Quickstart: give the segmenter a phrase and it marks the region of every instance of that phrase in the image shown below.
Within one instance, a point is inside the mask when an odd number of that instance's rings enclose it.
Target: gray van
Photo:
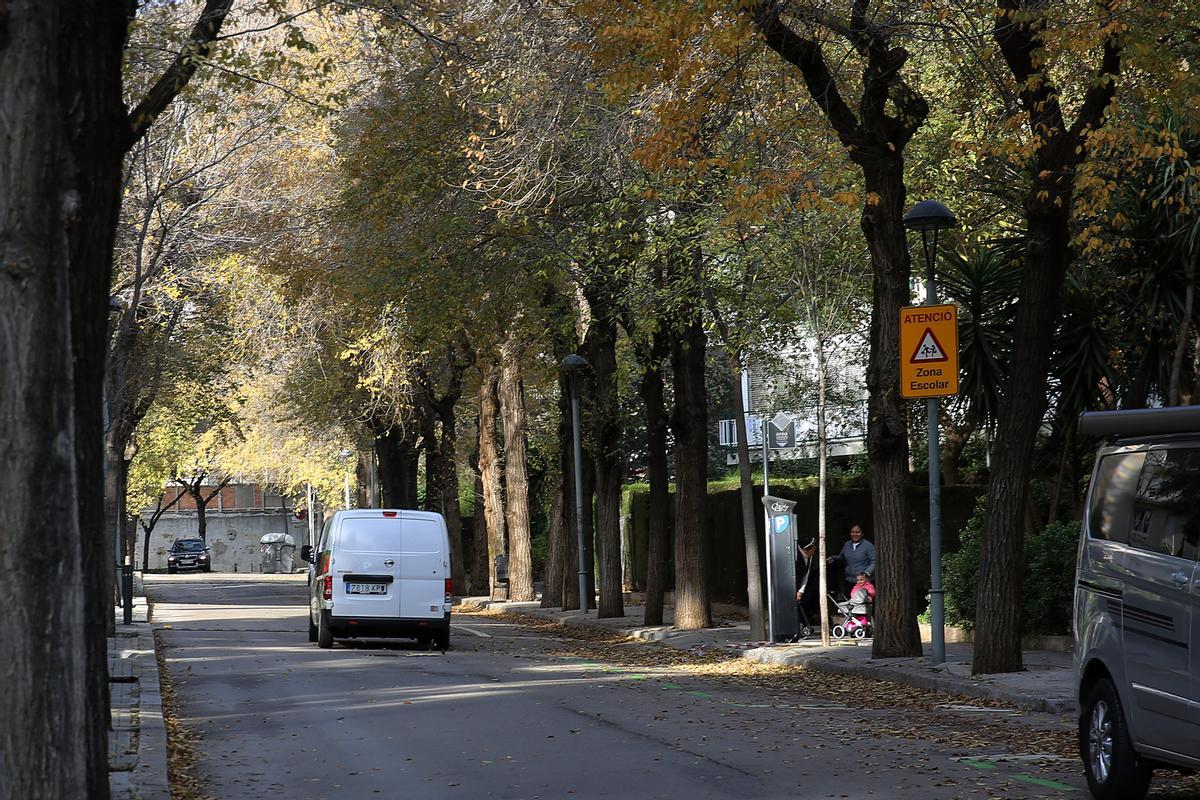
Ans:
[[[1196,569],[1200,540],[1200,406],[1170,408],[1088,413],[1081,416],[1078,433],[1102,439],[1090,484],[1079,551],[1074,600],[1073,636],[1079,695],[1079,743],[1089,786],[1095,798],[1131,800],[1145,796],[1154,768],[1200,769],[1200,597],[1200,570]]]

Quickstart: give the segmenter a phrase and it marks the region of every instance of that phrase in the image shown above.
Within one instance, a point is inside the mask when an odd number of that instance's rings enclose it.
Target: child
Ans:
[[[857,574],[857,580],[851,592],[850,599],[851,613],[855,624],[846,627],[860,627],[868,624],[867,611],[867,605],[875,599],[875,589],[869,575],[863,571]]]

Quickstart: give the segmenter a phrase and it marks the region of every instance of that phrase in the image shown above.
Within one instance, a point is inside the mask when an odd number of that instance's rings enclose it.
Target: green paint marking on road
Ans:
[[[960,762],[967,765],[981,769],[993,769],[997,768],[997,765],[993,763],[985,761],[978,761],[966,759],[961,759]]]
[[[629,675],[629,679],[634,680],[646,680],[647,676],[639,674]]]
[[[607,673],[623,673],[626,671],[621,668],[604,668],[603,671]]]
[[[664,688],[675,689],[684,689],[685,687],[681,685],[666,682],[662,682],[660,685]]]
[[[689,694],[700,697],[709,698],[712,696],[709,692],[697,690],[692,690],[687,692]]]
[[[1050,780],[1043,779],[1023,774],[1013,775],[1013,779],[1045,788],[1050,788],[1065,791],[1076,791],[1076,787]]]

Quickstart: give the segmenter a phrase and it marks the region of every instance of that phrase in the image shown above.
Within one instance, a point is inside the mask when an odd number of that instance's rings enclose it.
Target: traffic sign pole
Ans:
[[[928,455],[931,583],[930,595],[931,609],[931,655],[933,663],[945,663],[944,594],[942,582],[941,482],[940,469],[939,415],[940,407],[940,397],[927,398]],[[932,258],[928,258],[926,294],[926,305],[937,305],[937,292]],[[957,341],[955,341],[955,361],[957,361]],[[957,384],[957,364],[953,372]]]
[[[904,216],[904,227],[920,231],[927,270],[925,302],[920,309],[901,309],[900,321],[901,357],[901,395],[906,398],[927,397],[927,405],[931,580],[931,638],[933,663],[945,662],[944,617],[944,600],[941,569],[941,490],[939,432],[940,397],[958,394],[958,376],[957,308],[952,305],[938,307],[935,270],[939,231],[955,227],[958,223],[950,210],[936,200],[925,200],[914,206]],[[905,343],[915,334],[919,337],[910,351]]]

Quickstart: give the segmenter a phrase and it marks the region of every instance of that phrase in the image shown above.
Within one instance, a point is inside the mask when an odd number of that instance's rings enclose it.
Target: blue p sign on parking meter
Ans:
[[[762,498],[768,513],[767,558],[769,632],[772,642],[794,637],[800,631],[797,612],[795,575],[796,547],[794,501],[768,495]]]

